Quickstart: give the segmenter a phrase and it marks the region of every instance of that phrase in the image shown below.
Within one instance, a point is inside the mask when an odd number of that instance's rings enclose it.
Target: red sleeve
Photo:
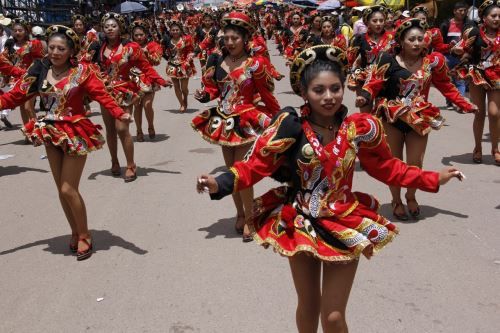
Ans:
[[[431,171],[425,171],[417,167],[408,165],[397,158],[393,157],[385,138],[385,135],[381,121],[377,118],[367,114],[358,113],[350,116],[351,124],[349,124],[349,129],[352,134],[351,138],[357,146],[358,151],[357,155],[361,163],[362,168],[371,176],[387,185],[414,188],[429,192],[437,192],[439,189],[439,173]]]
[[[361,38],[363,38],[363,35],[355,35],[351,41],[350,45],[347,49],[347,53],[346,53],[349,66],[353,68],[354,69],[360,66],[354,64],[359,62],[358,58],[361,44]]]
[[[162,78],[150,64],[147,59],[144,53],[138,44],[134,43],[131,43],[126,46],[132,48],[132,55],[131,59],[133,63],[133,65],[137,67],[154,83],[158,84],[162,86],[167,86],[167,82]]]
[[[25,75],[21,79],[17,81],[12,89],[8,92],[0,96],[0,110],[9,109],[13,109],[27,101],[37,94],[33,91],[37,91],[31,87],[37,84],[38,78],[30,73],[31,66]]]
[[[384,53],[379,56],[377,63],[370,67],[366,81],[362,88],[361,95],[368,100],[372,100],[377,96],[384,86],[386,82],[390,76],[390,70],[392,58],[389,54]]]
[[[279,104],[273,93],[274,89],[274,82],[273,75],[272,66],[268,59],[264,57],[255,57],[255,65],[259,66],[253,74],[254,83],[261,98],[266,107],[267,114],[271,117],[275,115],[280,109]]]
[[[43,58],[45,54],[45,53],[42,42],[41,41],[34,39],[36,40],[32,40],[31,43],[30,53],[33,60],[36,59]]]
[[[16,66],[13,66],[9,60],[4,54],[0,54],[0,73],[5,76],[12,76],[16,78],[20,78],[22,76],[26,73],[26,71]]]
[[[444,54],[449,52],[450,48],[450,45],[444,43],[444,39],[441,32],[439,28],[434,28],[430,30],[431,36],[431,45],[434,51],[436,51]]]
[[[461,39],[457,42],[453,48],[454,49],[461,51],[460,53],[464,53],[465,52],[470,53],[475,42],[480,33],[479,29],[475,27],[470,27],[472,28],[467,28],[463,33]]]
[[[215,53],[210,55],[207,61],[206,68],[204,73],[202,77],[202,82],[204,94],[204,98],[201,99],[200,102],[205,103],[209,101],[213,100],[219,97],[220,93],[216,79],[215,74],[217,66],[219,59],[219,55]]]
[[[347,43],[346,39],[343,35],[339,34],[338,36],[337,34],[334,40],[334,46],[335,46],[343,50],[344,52],[347,51]]]
[[[193,56],[194,50],[194,46],[192,37],[190,35],[186,35],[185,38],[185,43],[184,52],[186,53],[187,57],[188,60],[190,61]]]
[[[91,64],[84,68],[90,72],[86,80],[82,83],[84,87],[86,92],[92,100],[96,101],[106,109],[116,119],[120,118],[124,113],[123,109],[117,104],[115,100],[110,94],[107,90],[103,79],[97,66]],[[85,66],[84,64],[79,66]]]
[[[154,42],[150,42],[147,47],[148,52],[147,57],[150,62],[153,66],[157,66],[160,64],[163,52],[163,50],[162,46],[158,43]]]
[[[432,82],[437,89],[449,100],[458,106],[462,109],[466,111],[473,111],[473,105],[463,98],[460,93],[457,89],[452,83],[450,78],[448,74],[449,71],[444,57],[441,53],[434,52],[428,56],[431,57],[432,73]]]

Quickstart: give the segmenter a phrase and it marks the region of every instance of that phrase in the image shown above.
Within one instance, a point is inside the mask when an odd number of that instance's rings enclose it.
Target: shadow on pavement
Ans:
[[[477,164],[472,161],[472,153],[463,153],[465,154],[457,155],[453,155],[448,157],[444,157],[442,158],[442,162],[443,164],[448,166],[452,166],[452,162],[458,163],[461,164],[468,164],[472,165]],[[483,160],[482,164],[490,165],[494,165],[494,162],[492,157],[491,154],[484,154],[483,152]]]
[[[25,140],[24,138],[19,140],[14,141],[1,144],[0,145],[1,146],[10,145],[10,144],[14,145],[18,145],[25,146],[23,145],[30,146],[31,146],[31,143],[27,144],[26,142],[25,144]]]
[[[27,167],[17,166],[10,166],[4,167],[0,166],[0,177],[4,176],[13,175],[19,174],[24,172],[28,172],[32,171],[33,172],[48,173],[49,171],[41,169]]]
[[[420,205],[421,215],[416,219],[412,219],[410,215],[408,221],[400,221],[395,219],[392,213],[392,205],[387,203],[380,206],[379,214],[380,214],[388,219],[392,222],[397,223],[408,223],[406,224],[416,223],[422,220],[433,217],[443,214],[443,215],[447,215],[459,218],[467,218],[470,216],[456,212],[445,210],[430,206],[424,205]]]
[[[106,230],[90,230],[93,240],[93,245],[96,252],[110,250],[110,248],[114,246],[126,249],[141,256],[149,252],[138,247],[134,244]],[[69,250],[70,235],[65,235],[63,236],[58,236],[53,238],[41,240],[30,243],[8,250],[0,252],[0,255],[7,255],[22,250],[37,246],[46,245],[48,246],[42,250],[55,254],[67,256],[74,256]]]
[[[179,112],[179,109],[166,109],[162,110],[164,111],[177,114],[187,114],[194,113],[198,111],[199,111],[199,109],[195,109],[189,108],[184,112],[183,113]]]
[[[207,232],[206,239],[212,239],[218,236],[224,236],[224,238],[241,238],[242,236],[237,234],[234,229],[235,217],[229,218],[220,219],[215,223],[210,226],[198,229],[198,231]]]
[[[137,167],[137,176],[140,177],[148,176],[151,173],[156,173],[177,174],[181,174],[181,172],[177,171],[162,170],[154,168],[144,167]],[[97,176],[101,175],[104,176],[116,178],[122,178],[125,173],[125,167],[121,167],[121,172],[122,176],[113,176],[111,173],[110,169],[106,169],[101,171],[95,172],[89,175],[88,180],[96,180]]]
[[[149,142],[150,143],[160,142],[168,140],[170,137],[169,135],[165,134],[156,134],[156,137],[153,139],[149,139],[149,137],[146,132],[146,134],[144,136],[145,141],[143,142],[138,142],[136,136],[133,136],[134,143],[140,144]]]

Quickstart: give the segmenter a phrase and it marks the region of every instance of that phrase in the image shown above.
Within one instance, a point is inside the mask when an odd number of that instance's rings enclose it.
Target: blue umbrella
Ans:
[[[292,3],[299,6],[304,7],[309,7],[316,8],[318,5],[316,1],[314,0],[293,0]]]
[[[332,10],[337,9],[341,7],[340,1],[336,0],[329,0],[320,4],[317,10]]]
[[[122,3],[116,6],[115,6],[113,10],[118,13],[123,13],[121,14],[136,12],[141,12],[146,11],[149,9],[148,8],[139,3],[130,1],[126,1]]]

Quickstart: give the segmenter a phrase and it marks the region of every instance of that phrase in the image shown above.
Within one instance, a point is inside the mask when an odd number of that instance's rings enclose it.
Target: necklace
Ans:
[[[232,62],[234,63],[236,62],[245,56],[245,54],[244,52],[241,56],[237,57],[232,57],[232,56],[230,57]]]
[[[308,121],[317,126],[321,128],[326,129],[330,131],[334,131],[335,130],[335,126],[334,125],[330,125],[326,126],[319,124],[315,122],[314,122],[309,116]]]
[[[64,68],[62,71],[58,72],[55,71],[53,67],[51,67],[52,71],[52,74],[57,77],[58,77],[64,73],[69,69],[69,65],[68,67]]]

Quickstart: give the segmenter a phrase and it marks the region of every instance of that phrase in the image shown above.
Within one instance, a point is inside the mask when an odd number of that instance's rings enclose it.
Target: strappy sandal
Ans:
[[[149,127],[148,130],[149,139],[152,140],[154,140],[156,136],[155,130],[154,127]]]
[[[121,175],[121,168],[118,162],[116,163],[112,163],[111,170],[111,174],[116,177]]]
[[[234,226],[236,233],[240,235],[243,235],[244,227],[245,226],[245,222],[243,224],[239,224],[238,222],[243,219],[244,222],[245,220],[245,217],[243,216],[237,216],[236,218],[236,222]]]
[[[245,244],[247,242],[251,242],[253,241],[253,237],[251,233],[247,224],[245,224],[244,227],[242,234],[242,240]]]
[[[80,237],[79,239],[79,243],[82,242],[86,245],[87,245],[87,249],[83,251],[81,251],[77,250],[77,261],[81,261],[90,258],[92,254],[93,246],[91,239],[92,238],[88,238]]]
[[[142,131],[140,133],[138,130],[136,137],[136,141],[139,142],[144,142],[144,135]]]
[[[72,253],[77,253],[78,249],[78,240],[79,242],[78,234],[74,233],[72,233],[69,245],[69,248]]]
[[[407,214],[406,213],[403,203],[400,201],[392,201],[391,203],[393,210],[393,215],[397,220],[404,221],[408,221],[409,218]],[[405,213],[403,214],[398,214],[396,211],[401,207]]]
[[[493,150],[492,153],[493,158],[496,165],[499,166],[500,166],[500,152],[497,150]]]
[[[406,200],[409,214],[414,218],[418,218],[420,215],[420,208],[418,203],[415,198],[409,198],[405,195]],[[415,210],[411,210],[410,208],[410,204],[414,204],[416,205],[416,209]]]
[[[129,176],[125,176],[124,180],[126,183],[134,181],[137,179],[137,172],[136,174],[137,168],[135,164],[134,165],[126,168],[127,171],[129,171],[129,170],[133,172],[133,175]]]
[[[476,149],[476,147],[473,151],[472,155],[472,159],[474,163],[479,164],[483,163],[482,162],[482,153],[481,149]]]

